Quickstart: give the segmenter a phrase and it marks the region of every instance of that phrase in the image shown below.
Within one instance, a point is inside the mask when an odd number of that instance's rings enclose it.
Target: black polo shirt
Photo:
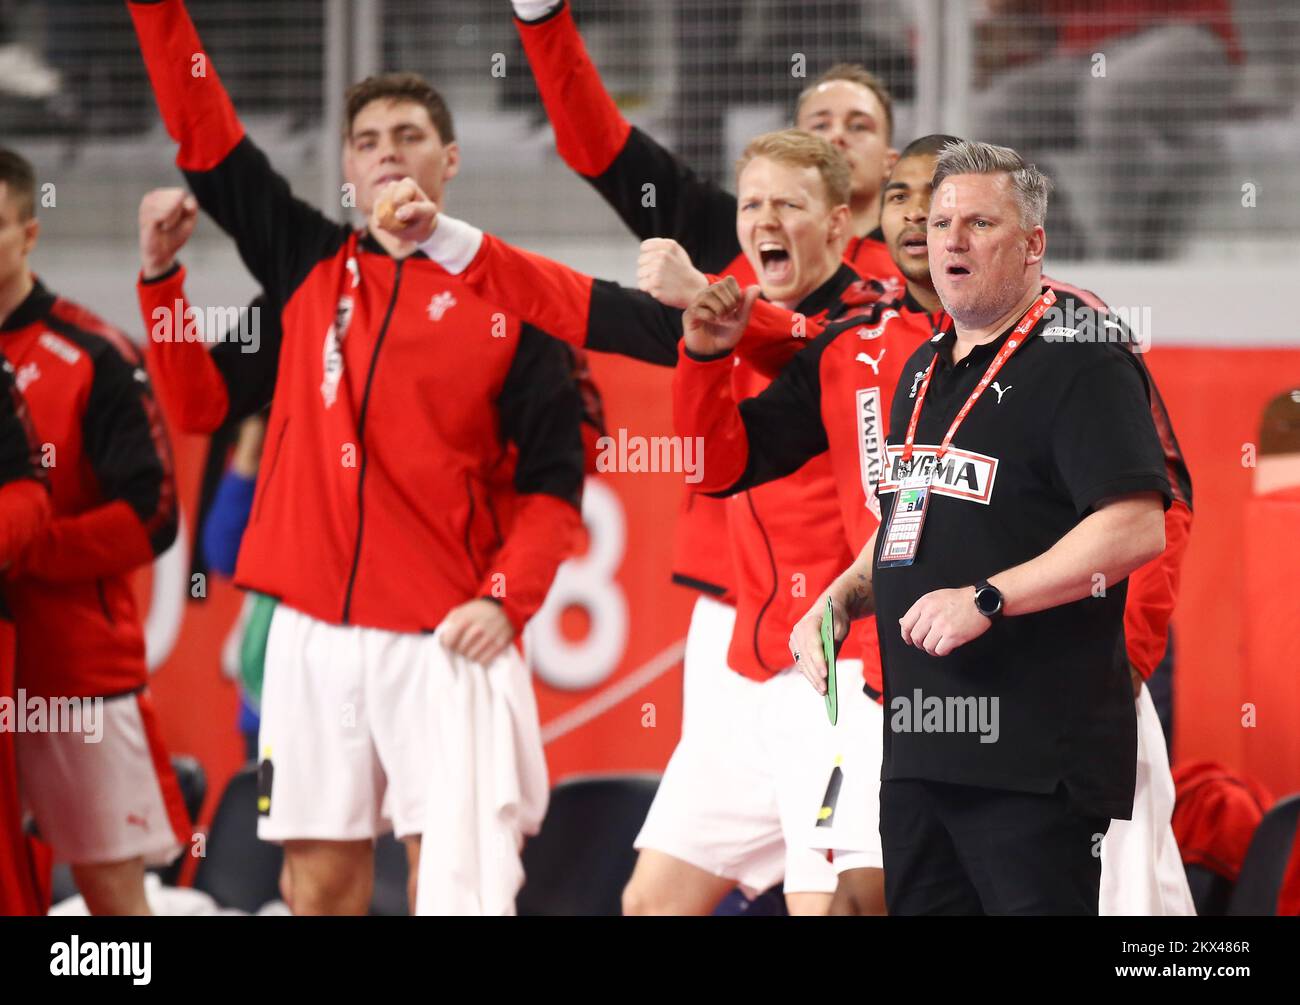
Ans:
[[[985,634],[941,658],[902,642],[898,622],[918,598],[937,589],[969,586],[1044,553],[1105,498],[1153,490],[1171,498],[1160,442],[1151,417],[1146,376],[1131,353],[1122,345],[1061,339],[1060,316],[1070,317],[1071,299],[1062,296],[1003,367],[965,418],[936,477],[916,559],[909,567],[880,568],[880,547],[903,473],[902,447],[923,371],[938,357],[915,434],[914,466],[936,451],[962,403],[971,394],[1012,329],[951,365],[955,332],[940,333],[910,357],[892,402],[886,477],[878,489],[883,513],[873,574],[885,685],[884,780],[910,778],[1050,794],[1062,782],[1081,811],[1129,819],[1135,786],[1136,722],[1122,628],[1127,581],[1102,584],[1104,594],[1028,615],[999,617]],[[996,741],[990,728],[976,728],[976,708],[982,697],[986,726],[996,720]]]

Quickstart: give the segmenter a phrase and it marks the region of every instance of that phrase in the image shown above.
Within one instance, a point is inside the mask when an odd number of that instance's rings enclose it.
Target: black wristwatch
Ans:
[[[1003,605],[1003,595],[996,587],[990,584],[986,579],[976,584],[975,589],[975,605],[979,613],[991,619],[996,619],[1002,615]]]

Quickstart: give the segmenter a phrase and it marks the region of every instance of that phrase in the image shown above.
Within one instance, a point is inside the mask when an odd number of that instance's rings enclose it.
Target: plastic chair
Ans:
[[[631,875],[637,857],[632,842],[643,823],[658,786],[660,776],[655,774],[588,776],[568,779],[552,789],[548,811],[539,834],[527,842],[522,856],[526,879],[516,903],[520,916],[620,916],[622,890]]]
[[[1276,916],[1279,897],[1300,821],[1300,795],[1294,795],[1276,803],[1260,822],[1251,840],[1228,907],[1228,916]]]

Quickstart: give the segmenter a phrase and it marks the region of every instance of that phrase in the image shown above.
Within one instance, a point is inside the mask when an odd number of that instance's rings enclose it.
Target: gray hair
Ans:
[[[937,192],[940,185],[949,176],[967,174],[986,174],[1007,173],[1019,207],[1022,226],[1029,228],[1044,225],[1049,195],[1053,187],[1052,181],[1033,164],[1027,162],[1012,148],[970,140],[964,140],[945,147],[938,157],[932,181],[933,190]]]

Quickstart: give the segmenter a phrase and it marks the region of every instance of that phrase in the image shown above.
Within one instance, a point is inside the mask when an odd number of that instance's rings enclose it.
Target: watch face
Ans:
[[[980,612],[988,616],[994,616],[1001,608],[1001,597],[995,587],[987,586],[976,592],[976,604]]]

